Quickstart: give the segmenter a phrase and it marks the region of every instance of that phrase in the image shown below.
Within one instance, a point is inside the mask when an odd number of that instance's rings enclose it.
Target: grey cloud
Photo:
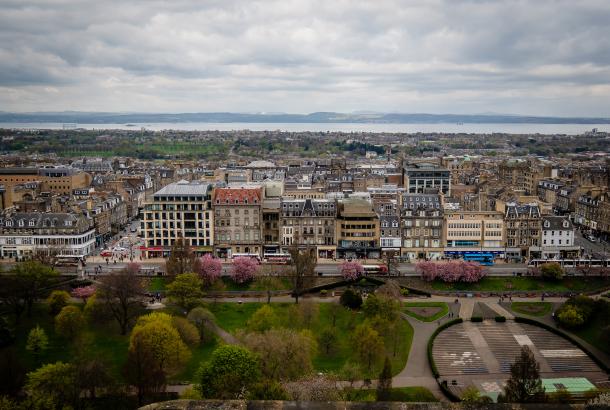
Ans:
[[[66,109],[82,109],[146,111],[246,110],[303,112],[325,110],[371,109],[381,111],[409,111],[424,106],[433,111],[446,110],[448,99],[469,109],[480,106],[499,112],[523,105],[518,100],[531,99],[531,106],[540,107],[550,100],[549,111],[531,113],[570,115],[580,99],[588,110],[587,97],[602,101],[590,115],[605,115],[603,106],[610,106],[610,97],[599,97],[610,83],[610,4],[604,0],[572,1],[565,0],[509,1],[444,0],[310,1],[290,0],[138,1],[100,0],[95,2],[7,0],[0,4],[0,85],[28,97],[21,100],[0,97],[0,105],[6,110],[43,110],[51,101]],[[47,95],[44,86],[52,86],[61,92]]]

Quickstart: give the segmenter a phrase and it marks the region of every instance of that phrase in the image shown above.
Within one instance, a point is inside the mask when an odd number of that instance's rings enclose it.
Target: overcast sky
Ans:
[[[385,112],[471,113],[486,112],[565,116],[610,116],[610,0],[522,1],[449,0],[393,1],[300,0],[258,1],[249,0],[89,1],[61,0],[0,0],[0,111],[66,111],[209,112],[215,111],[254,112],[378,111]]]

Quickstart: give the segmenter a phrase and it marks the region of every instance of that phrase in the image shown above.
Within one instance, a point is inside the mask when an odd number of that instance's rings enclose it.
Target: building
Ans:
[[[237,254],[245,254],[262,257],[263,246],[262,231],[262,204],[263,198],[262,187],[242,187],[238,188],[216,188],[213,195],[212,206],[214,211],[215,249],[216,257],[229,258]]]
[[[423,193],[427,190],[434,189],[443,194],[449,196],[451,192],[451,174],[449,170],[434,164],[426,163],[419,163],[405,166],[403,170],[403,180],[405,190],[409,193]]]
[[[29,168],[0,168],[0,185],[4,185],[7,194],[3,199],[3,207],[8,208],[13,205],[11,193],[13,186],[36,182],[40,182],[40,191],[52,192],[66,195],[70,195],[73,189],[89,187],[93,178],[88,174],[74,168],[57,166],[59,167]]]
[[[382,256],[391,255],[397,256],[400,255],[402,242],[400,223],[400,218],[397,213],[393,215],[382,215],[379,217],[380,221],[380,243]]]
[[[472,254],[491,253],[496,258],[505,258],[506,248],[503,213],[496,211],[479,211],[445,210],[444,215],[444,240],[446,244],[444,255],[450,258],[463,257],[465,253]]]
[[[337,258],[381,258],[379,217],[373,209],[371,203],[365,200],[349,198],[339,201],[336,225]]]
[[[402,195],[402,208],[401,212],[402,232],[402,247],[401,252],[402,256],[413,260],[420,259],[424,260],[439,259],[443,256],[443,214],[442,197],[438,194],[414,194],[411,193]]]
[[[541,242],[540,246],[532,246],[530,249],[530,254],[532,258],[550,259],[571,258],[580,256],[580,247],[574,245],[574,227],[572,223],[567,217],[557,216],[544,216],[542,219],[542,229]]]
[[[296,199],[282,198],[280,208],[281,241],[282,253],[288,253],[288,249],[292,246],[315,248],[317,257],[321,259],[330,259],[335,258],[336,247],[335,236],[335,223],[337,215],[337,204],[334,200],[324,199]]]
[[[142,236],[145,244],[142,248],[145,257],[167,257],[174,243],[177,238],[184,238],[197,254],[210,253],[214,244],[214,219],[211,207],[211,201],[212,185],[182,180],[178,182],[170,184],[153,194],[152,200],[145,203],[141,225]]]
[[[541,214],[539,206],[533,203],[523,205],[512,202],[506,204],[505,209],[506,238],[507,244],[507,258],[514,260],[521,261],[529,257],[529,253],[530,247],[536,247],[540,245],[541,229]]]
[[[95,248],[95,231],[90,220],[81,213],[48,213],[36,212],[32,213],[6,212],[0,218],[0,257],[7,258],[27,259],[38,253],[51,254],[60,258],[70,258],[82,260],[87,256],[92,253]]]

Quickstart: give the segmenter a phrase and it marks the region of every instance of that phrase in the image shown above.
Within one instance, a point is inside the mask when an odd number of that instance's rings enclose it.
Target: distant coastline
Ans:
[[[18,113],[0,112],[0,124],[7,123],[63,123],[86,124],[127,124],[131,126],[149,123],[259,123],[272,124],[306,123],[323,124],[469,124],[578,124],[589,125],[610,124],[610,118],[531,116],[495,114],[461,115],[457,114],[412,114],[390,113],[368,114],[348,114],[329,112],[322,112],[307,114],[280,114],[214,113],[180,113],[176,114],[158,113],[108,113],[86,112],[52,112]]]

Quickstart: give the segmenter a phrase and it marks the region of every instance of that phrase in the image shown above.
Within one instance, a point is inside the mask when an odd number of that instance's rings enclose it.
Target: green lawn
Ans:
[[[405,302],[403,305],[403,312],[408,315],[414,318],[424,322],[432,322],[441,318],[448,314],[449,310],[447,303],[443,302]],[[440,310],[435,313],[427,314],[422,314],[421,310],[417,309],[408,309],[411,308],[440,308]]]
[[[610,281],[599,278],[585,278],[567,277],[560,281],[545,281],[530,277],[486,277],[476,283],[447,283],[436,281],[431,283],[432,289],[437,290],[485,291],[508,291],[512,290],[517,291],[584,291],[598,289],[609,284]]]
[[[515,312],[531,316],[544,316],[550,313],[552,309],[552,303],[548,302],[513,302],[511,305],[511,309]]]
[[[404,402],[439,402],[428,389],[424,387],[412,386],[414,387],[407,387],[393,388],[391,394],[391,401]],[[356,401],[371,402],[376,401],[376,391],[373,389],[366,389],[364,390],[355,390],[350,393],[350,401]]]
[[[352,355],[350,334],[354,327],[364,321],[363,314],[345,309],[341,309],[337,317],[336,324],[338,339],[334,351],[329,356],[320,351],[313,359],[313,364],[316,371],[325,372],[338,372]],[[263,303],[209,303],[208,307],[216,317],[216,323],[222,328],[232,333],[245,328],[248,320],[256,310],[263,306]],[[399,332],[400,336],[396,355],[393,354],[392,344],[386,339],[387,352],[392,364],[393,374],[398,374],[406,364],[413,336],[413,328],[404,319],[400,324]],[[279,326],[294,327],[294,321],[292,317],[293,303],[271,303],[278,318]],[[330,313],[331,303],[320,303],[318,320],[313,324],[311,329],[314,334],[319,334],[322,329],[332,326],[332,321]],[[372,371],[370,376],[375,378],[381,369],[381,364]]]
[[[161,277],[152,277],[149,282],[148,289],[151,292],[155,292],[164,291],[165,289],[165,278]]]
[[[261,290],[261,288],[257,282],[253,281],[242,284],[238,284],[234,282],[229,276],[224,276],[221,278],[224,283],[227,291],[246,291]],[[290,279],[286,277],[278,277],[279,286],[274,290],[288,290],[292,288],[292,285]]]

